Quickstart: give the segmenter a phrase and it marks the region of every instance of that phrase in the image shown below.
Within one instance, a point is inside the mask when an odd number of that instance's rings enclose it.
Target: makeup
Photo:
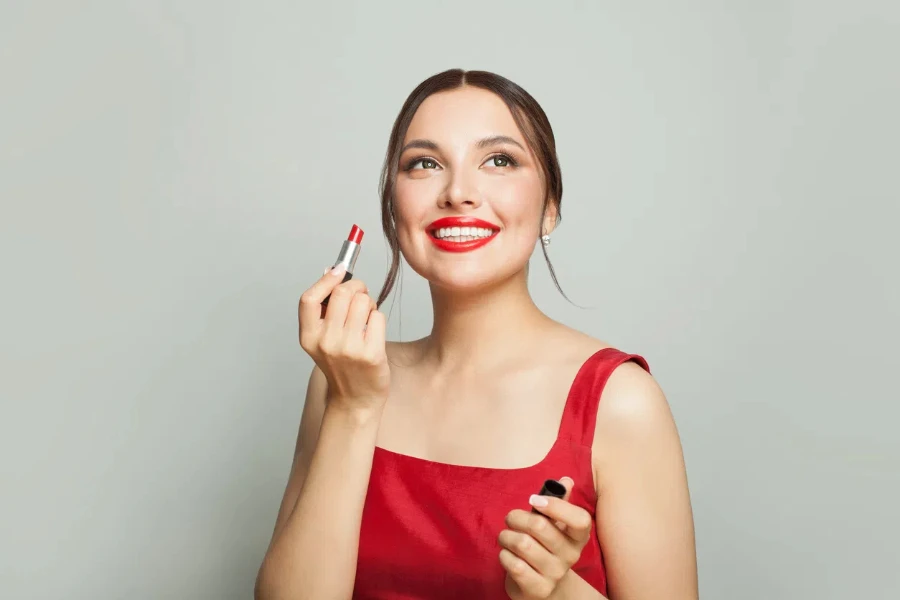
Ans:
[[[364,233],[362,229],[354,224],[352,227],[347,239],[344,241],[339,253],[337,259],[332,268],[342,265],[346,270],[342,283],[350,280],[353,275],[353,270],[360,251],[361,243]],[[330,295],[321,302],[323,307],[327,306]]]
[[[548,496],[559,498],[564,498],[566,493],[566,489],[564,485],[556,480],[548,479],[543,484],[537,495]],[[542,514],[534,508],[530,511],[537,514]]]
[[[489,222],[472,217],[445,217],[432,222],[426,229],[433,244],[441,250],[449,252],[467,252],[483,247],[495,238],[499,231],[499,227]],[[470,238],[465,241],[455,241],[454,238]]]

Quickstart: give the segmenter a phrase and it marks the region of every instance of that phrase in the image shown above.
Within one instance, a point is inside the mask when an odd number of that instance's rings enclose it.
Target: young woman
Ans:
[[[270,545],[256,580],[257,599],[538,599],[680,600],[698,598],[693,520],[680,440],[666,400],[640,355],[627,354],[549,318],[533,302],[527,286],[527,265],[537,242],[545,246],[560,217],[562,185],[552,129],[540,105],[520,86],[493,73],[449,70],[420,83],[402,107],[391,134],[382,180],[382,224],[394,259],[377,303],[362,280],[342,281],[343,272],[328,272],[300,297],[299,343],[315,362],[302,415],[294,461]],[[413,270],[430,283],[434,321],[430,335],[405,344],[385,342],[385,317],[378,309],[395,282],[401,254]],[[565,486],[564,498],[534,495],[549,478]]]

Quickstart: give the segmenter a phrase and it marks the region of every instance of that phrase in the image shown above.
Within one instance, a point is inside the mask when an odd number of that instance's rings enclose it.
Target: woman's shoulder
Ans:
[[[595,417],[593,443],[593,463],[597,473],[612,473],[612,463],[621,461],[621,457],[627,455],[635,457],[662,457],[677,449],[679,440],[673,414],[667,397],[654,376],[637,360],[632,359],[633,355],[623,352],[618,357],[613,368],[607,377],[597,400],[598,404]]]
[[[561,358],[576,368],[595,356],[601,359],[596,363],[606,377],[598,399],[597,428],[629,426],[633,427],[652,426],[654,421],[668,421],[671,417],[667,400],[661,388],[649,369],[649,364],[641,353],[624,349],[579,331],[567,327],[559,332],[560,340],[552,346],[566,349]]]
[[[423,349],[423,343],[427,338],[421,338],[416,340],[406,341],[386,341],[386,345],[385,349],[388,360],[392,365],[398,365],[413,366],[421,358]]]
[[[608,342],[566,325],[557,324],[546,333],[542,349],[554,362],[558,361],[571,367],[579,368],[595,355],[603,351],[616,352],[617,348]]]
[[[613,372],[617,381],[627,386],[635,384],[640,385],[642,381],[653,379],[649,372],[649,366],[640,353],[634,353],[586,333],[567,326],[560,325],[552,341],[548,340],[546,346],[549,351],[558,353],[559,358],[576,366],[580,366],[596,355],[608,356],[614,365]],[[602,365],[606,367],[609,363],[603,361]]]

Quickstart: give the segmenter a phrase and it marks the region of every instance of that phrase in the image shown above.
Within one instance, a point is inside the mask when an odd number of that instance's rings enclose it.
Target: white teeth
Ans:
[[[448,228],[440,228],[433,233],[436,238],[443,239],[449,239],[452,241],[468,241],[469,238],[475,239],[489,237],[495,232],[490,228],[467,227],[450,227]]]

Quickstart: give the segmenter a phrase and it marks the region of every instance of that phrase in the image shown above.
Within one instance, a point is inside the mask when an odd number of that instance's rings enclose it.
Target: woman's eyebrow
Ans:
[[[511,137],[503,135],[493,135],[478,140],[475,145],[479,148],[484,148],[493,145],[504,143],[510,144],[516,146],[525,151],[525,148],[517,141]],[[439,151],[439,146],[436,142],[426,139],[415,139],[404,145],[399,154],[401,154],[412,148],[434,151]]]
[[[485,137],[477,142],[476,145],[479,148],[483,148],[494,145],[505,143],[517,146],[525,152],[525,148],[517,141],[511,137],[503,135],[495,135],[493,136]]]
[[[415,139],[406,144],[401,150],[399,154],[402,154],[408,150],[414,148],[435,151],[439,149],[438,145],[433,141],[425,139]]]

